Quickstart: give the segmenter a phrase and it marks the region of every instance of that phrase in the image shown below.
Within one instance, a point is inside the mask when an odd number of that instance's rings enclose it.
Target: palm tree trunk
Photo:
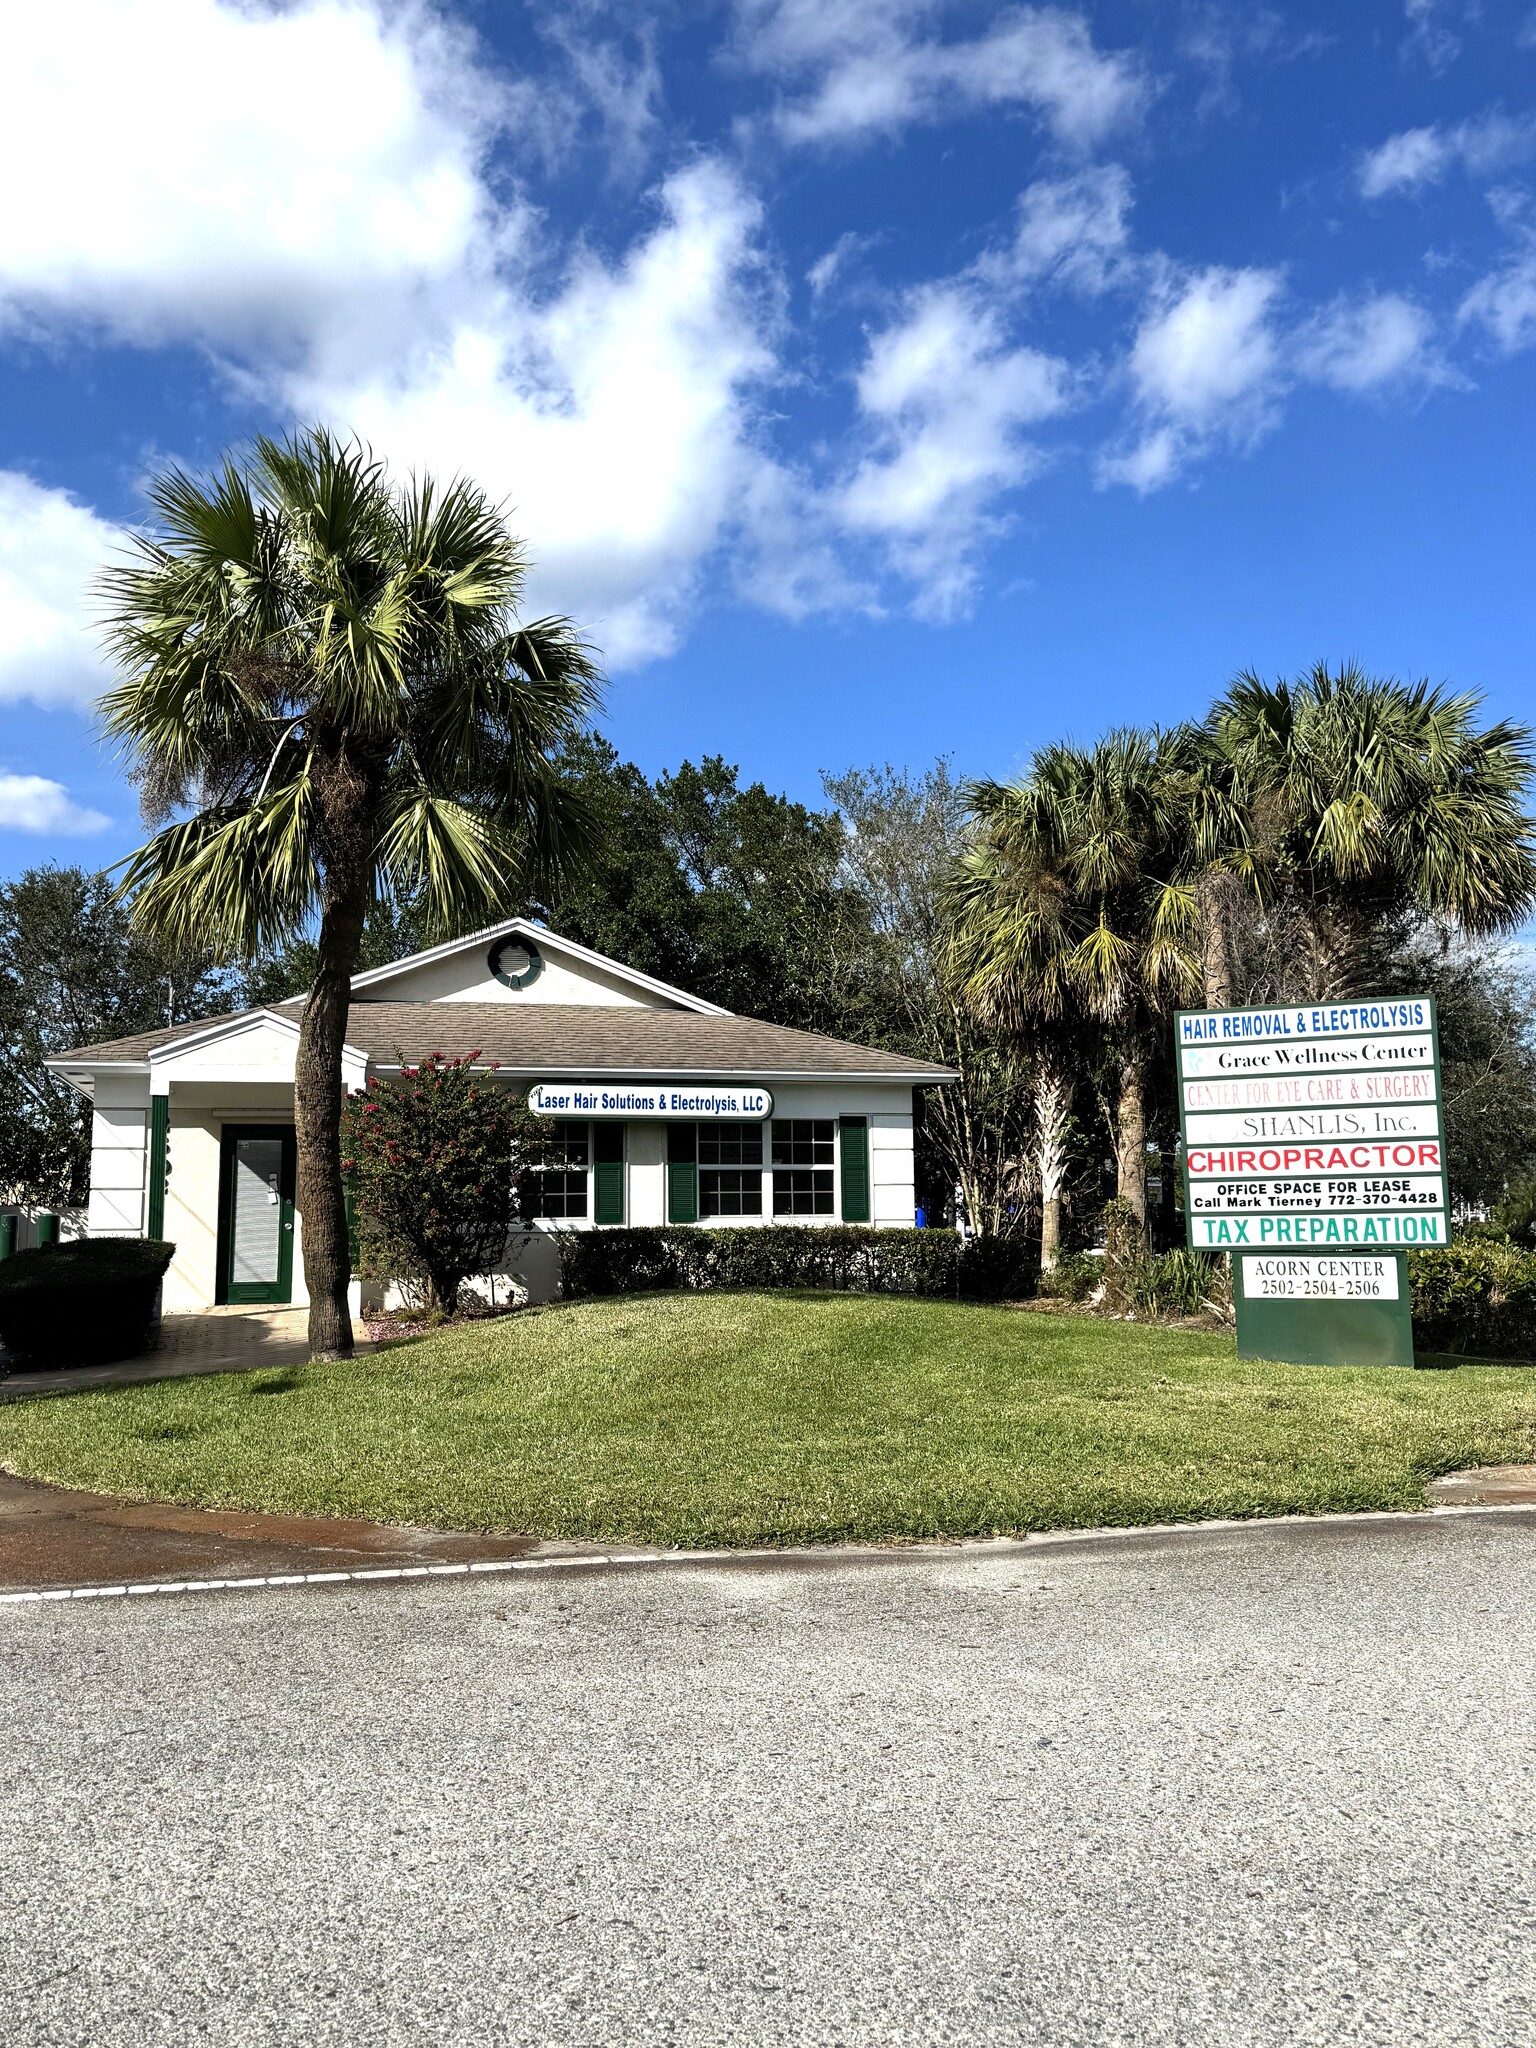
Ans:
[[[1050,1272],[1059,1258],[1062,1230],[1062,1191],[1066,1169],[1072,1090],[1071,1080],[1048,1057],[1040,1063],[1035,1090],[1036,1140],[1041,1202],[1041,1272]]]
[[[1200,878],[1199,893],[1202,927],[1202,969],[1205,1007],[1209,1010],[1229,1009],[1233,1000],[1232,945],[1230,922],[1233,893],[1230,876],[1211,868]]]
[[[349,1300],[350,1260],[340,1142],[343,1058],[353,975],[356,971],[371,887],[372,793],[365,778],[343,760],[333,762],[320,787],[318,836],[325,868],[315,975],[303,1013],[296,1060],[294,1098],[297,1156],[297,1204],[301,1218],[304,1272],[309,1299],[308,1334],[313,1359],[347,1358],[354,1352]]]
[[[1141,1242],[1145,1245],[1147,1216],[1146,1163],[1147,1122],[1145,1065],[1140,1053],[1129,1055],[1122,1064],[1116,1119],[1117,1196],[1129,1205]]]
[[[1313,908],[1307,916],[1306,998],[1319,1002],[1339,1001],[1362,994],[1367,969],[1372,922],[1368,914],[1353,914],[1335,900]]]

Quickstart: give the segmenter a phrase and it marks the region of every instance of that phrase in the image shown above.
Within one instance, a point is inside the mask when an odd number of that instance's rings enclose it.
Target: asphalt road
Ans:
[[[1536,1510],[1418,1521],[1273,1528],[819,1566],[633,1568],[565,1575],[0,1609],[0,2039],[22,2044],[512,2044],[1001,2043],[1280,2048],[1346,2043],[1526,2048],[1536,2036]]]

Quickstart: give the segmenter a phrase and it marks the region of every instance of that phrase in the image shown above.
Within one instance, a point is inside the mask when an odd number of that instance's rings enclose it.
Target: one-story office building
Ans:
[[[535,1231],[681,1223],[910,1226],[914,1220],[914,1092],[955,1079],[947,1068],[736,1015],[519,918],[355,977],[344,1061],[344,1084],[353,1091],[435,1053],[456,1058],[473,1052],[551,1120],[558,1162],[542,1176]],[[89,1234],[166,1236],[178,1247],[163,1292],[168,1312],[244,1302],[303,1304],[302,1221],[294,1202],[293,1078],[302,1000],[78,1048],[47,1063],[93,1101]]]

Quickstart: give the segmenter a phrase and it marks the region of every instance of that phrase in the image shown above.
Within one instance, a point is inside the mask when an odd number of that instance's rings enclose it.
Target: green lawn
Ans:
[[[595,1539],[703,1545],[926,1537],[1046,1528],[1421,1505],[1426,1478],[1466,1464],[1536,1460],[1536,1372],[1486,1366],[1447,1372],[1324,1369],[1238,1363],[1226,1337],[912,1300],[824,1295],[654,1296],[567,1306],[441,1333],[350,1364],[170,1382],[0,1407],[0,1463],[15,1473],[135,1497]]]

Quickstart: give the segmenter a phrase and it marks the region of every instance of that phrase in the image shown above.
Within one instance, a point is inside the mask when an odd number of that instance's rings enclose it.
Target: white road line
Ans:
[[[0,1606],[220,1591],[248,1591],[346,1583],[367,1583],[438,1577],[601,1569],[634,1566],[714,1566],[744,1562],[834,1565],[842,1561],[904,1561],[961,1556],[982,1551],[1012,1551],[1151,1536],[1195,1537],[1215,1533],[1254,1533],[1277,1527],[1314,1527],[1388,1522],[1421,1523],[1437,1519],[1533,1512],[1532,1503],[1440,1503],[1424,1509],[1218,1519],[1199,1522],[1033,1532],[1022,1537],[960,1539],[945,1543],[733,1549],[584,1554],[186,1581],[82,1586],[0,1592]]]

